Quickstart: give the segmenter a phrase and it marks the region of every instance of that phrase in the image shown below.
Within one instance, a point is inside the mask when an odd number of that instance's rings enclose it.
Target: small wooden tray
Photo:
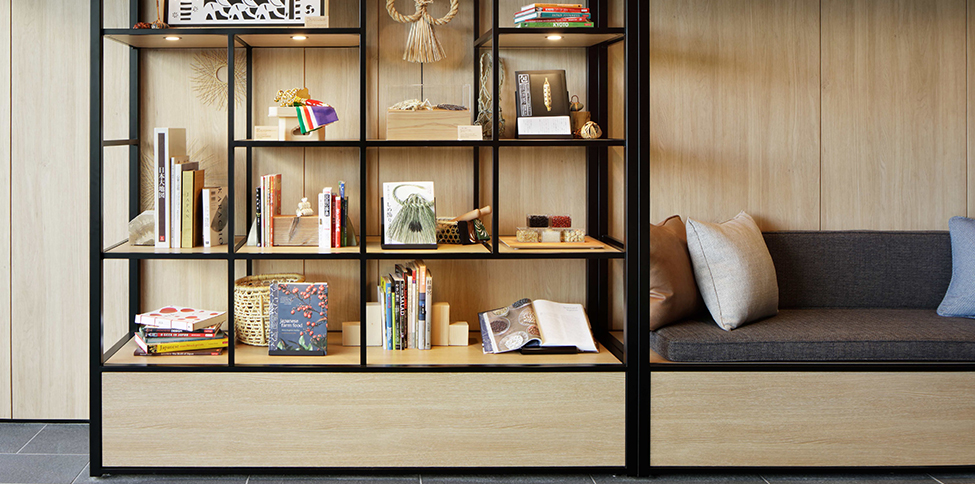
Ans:
[[[518,242],[516,236],[500,236],[500,241],[512,249],[543,249],[548,250],[557,249],[568,250],[591,249],[604,249],[608,247],[605,244],[587,235],[584,242],[567,242],[551,243],[529,242]]]

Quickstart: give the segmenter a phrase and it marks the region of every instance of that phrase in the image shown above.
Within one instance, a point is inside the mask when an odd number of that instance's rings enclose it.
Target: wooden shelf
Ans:
[[[316,47],[345,48],[354,48],[359,46],[359,35],[346,33],[312,33],[326,29],[314,29],[308,30],[300,28],[295,28],[289,33],[265,33],[243,34],[238,36],[239,40],[252,47],[260,47],[264,48],[273,47],[299,48]],[[291,37],[295,35],[305,35],[307,39],[299,41]]]
[[[327,355],[323,356],[269,356],[267,347],[248,345],[238,342],[235,348],[234,365],[245,366],[317,366],[340,365],[360,365],[360,347],[342,347],[342,332],[328,332],[328,346]]]
[[[189,366],[210,365],[219,366],[228,364],[228,349],[224,350],[223,354],[216,356],[135,356],[134,352],[138,347],[134,338],[130,337],[123,347],[116,352],[112,357],[105,362],[105,366]]]
[[[227,49],[229,36],[234,36],[236,46],[241,48],[246,46],[266,48],[328,47],[341,48],[351,48],[358,47],[360,42],[360,30],[355,28],[329,29],[309,29],[302,27],[254,27],[236,28],[217,27],[213,28],[131,29],[105,29],[105,38],[136,48],[157,49]],[[304,35],[307,39],[299,41],[291,37],[297,35]],[[165,37],[180,37],[175,41],[166,40]]]
[[[164,248],[157,248],[153,246],[138,246],[132,245],[127,241],[123,241],[104,250],[105,258],[201,258],[222,259],[227,257],[228,253],[228,247],[224,245],[207,248],[205,247],[182,248],[178,249]]]
[[[486,256],[490,254],[490,250],[482,244],[463,245],[451,244],[440,244],[436,250],[422,250],[414,249],[392,250],[382,250],[379,236],[370,236],[366,238],[367,244],[366,248],[368,255],[389,258],[457,258],[457,256]]]
[[[597,254],[605,254],[622,257],[625,252],[612,246],[601,242],[592,237],[586,236],[586,242],[592,244],[599,244],[599,247],[593,248],[582,247],[578,248],[571,247],[571,244],[566,244],[564,248],[547,248],[546,246],[552,244],[544,244],[538,243],[544,248],[512,248],[503,242],[506,239],[514,239],[514,236],[500,236],[502,241],[499,247],[499,254],[538,255],[561,255],[565,256],[576,255],[581,255],[585,256]]]
[[[589,47],[606,42],[615,41],[624,38],[625,29],[619,28],[598,29],[594,28],[554,28],[548,29],[508,27],[498,29],[499,47],[504,48],[566,48]],[[490,48],[493,44],[493,36],[490,30],[475,41],[475,47]],[[550,40],[546,37],[554,34],[561,35],[561,40]]]
[[[243,245],[236,250],[237,257],[258,259],[267,258],[292,258],[296,259],[309,258],[324,258],[353,259],[358,258],[360,250],[359,246],[336,248],[325,251],[315,246],[297,246],[289,247],[285,246],[267,247],[260,247]]]
[[[624,332],[622,331],[610,331],[610,335],[617,340],[621,344],[625,343],[624,340]]]
[[[112,34],[106,33],[105,38],[136,48],[155,49],[226,49],[228,45],[228,37],[224,35],[205,34],[195,33],[186,29],[152,29],[108,31],[105,32],[121,32]],[[169,41],[164,39],[168,36],[180,37],[178,41]]]
[[[483,354],[480,333],[470,333],[469,346],[435,346],[428,350],[385,350],[379,347],[367,347],[367,366],[506,366],[571,365],[583,366],[598,365],[618,365],[622,363],[617,358],[597,341],[598,353],[583,353],[563,355],[523,355],[517,351],[499,354]]]

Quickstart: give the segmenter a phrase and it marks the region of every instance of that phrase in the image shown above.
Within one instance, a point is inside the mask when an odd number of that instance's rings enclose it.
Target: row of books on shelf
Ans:
[[[227,313],[223,311],[204,310],[185,307],[167,306],[151,312],[136,315],[135,322],[141,327],[133,336],[138,347],[133,354],[139,356],[183,356],[220,355],[228,345],[229,340],[222,328],[227,321]]]
[[[326,187],[318,195],[318,204],[319,212],[316,219],[311,203],[304,197],[298,205],[294,215],[282,215],[281,198],[282,174],[268,174],[261,177],[255,196],[255,239],[253,245],[261,247],[315,245],[325,249],[357,246],[356,235],[349,216],[349,200],[346,194],[346,183],[340,180],[338,190],[334,192],[332,187]]]
[[[154,152],[155,184],[154,208],[155,226],[154,239],[156,248],[173,248],[212,247],[226,244],[228,235],[228,209],[227,190],[223,187],[205,187],[205,170],[200,169],[199,162],[191,161],[186,152],[186,130],[182,128],[154,128],[155,147]]]
[[[380,303],[382,343],[385,350],[397,350],[414,349],[429,350],[433,344],[433,275],[421,259],[404,264],[396,264],[393,272],[382,277],[378,287],[378,299]]]
[[[590,17],[589,9],[580,4],[538,3],[534,3],[525,6],[513,16],[516,27],[523,28],[560,28],[593,27]]]

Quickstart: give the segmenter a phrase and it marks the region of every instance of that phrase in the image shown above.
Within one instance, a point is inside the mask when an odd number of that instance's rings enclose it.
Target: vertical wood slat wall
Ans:
[[[652,3],[651,78],[651,223],[660,222],[672,213],[707,221],[724,221],[743,209],[754,215],[762,230],[945,229],[950,216],[975,214],[975,166],[971,156],[975,132],[966,118],[975,94],[965,72],[973,72],[973,1],[959,0],[786,0],[771,2],[747,0],[656,0]]]
[[[12,388],[11,359],[11,256],[10,245],[11,239],[10,224],[11,206],[9,197],[6,201],[0,200],[0,418],[12,418],[12,409],[11,392]],[[11,179],[11,98],[10,94],[11,80],[11,55],[10,51],[11,27],[11,0],[0,0],[0,92],[0,157],[0,187],[9,187]]]

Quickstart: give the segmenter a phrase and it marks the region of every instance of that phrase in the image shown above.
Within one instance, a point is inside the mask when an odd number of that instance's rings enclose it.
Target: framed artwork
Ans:
[[[328,0],[166,0],[166,22],[174,27],[197,26],[258,25],[303,25],[305,16],[326,16],[328,12]]]
[[[383,183],[383,195],[381,203],[383,212],[381,217],[383,237],[381,246],[385,249],[437,249],[437,225],[435,208],[434,185],[432,181],[426,182],[399,182]]]

